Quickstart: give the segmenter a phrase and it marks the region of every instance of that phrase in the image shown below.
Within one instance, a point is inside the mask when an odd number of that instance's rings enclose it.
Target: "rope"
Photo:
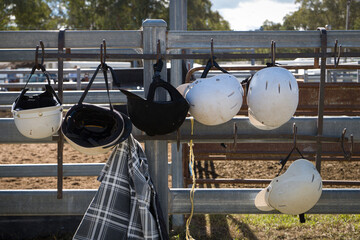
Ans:
[[[190,215],[186,222],[186,240],[193,240],[195,239],[191,236],[189,227],[193,216],[194,208],[194,198],[196,181],[195,177],[194,164],[194,159],[193,144],[193,140],[191,139],[189,143],[190,150],[189,151],[189,159],[191,166],[192,183],[192,187],[190,191],[191,211]],[[195,118],[190,118],[191,122],[191,135],[193,135],[194,119]]]

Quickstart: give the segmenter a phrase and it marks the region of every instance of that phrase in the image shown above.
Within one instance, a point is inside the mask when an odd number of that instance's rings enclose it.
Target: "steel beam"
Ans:
[[[57,176],[57,164],[0,164],[0,178],[3,177],[48,177]],[[83,164],[77,163],[72,163],[68,164],[63,164],[63,177],[74,176],[98,176],[105,164],[103,163],[87,163]],[[171,163],[168,163],[168,175],[171,175]]]
[[[15,216],[38,215],[83,215],[95,194],[97,190],[63,190],[63,199],[56,199],[56,190],[0,190],[0,216]],[[195,214],[259,214],[280,213],[276,211],[266,212],[259,211],[254,204],[254,200],[260,189],[237,189],[196,189],[194,203],[195,204],[194,211]],[[316,205],[306,213],[317,214],[360,214],[360,189],[323,189],[322,196]],[[169,214],[189,214],[191,205],[189,197],[189,193],[190,189],[179,188],[177,189],[170,189],[168,209]]]
[[[294,122],[298,128],[298,142],[312,142],[316,141],[317,127],[317,117],[294,117],[282,126],[276,129],[268,131],[260,130],[251,125],[247,117],[236,117],[226,123],[216,126],[205,126],[195,121],[194,126],[194,135],[190,135],[190,119],[186,119],[180,129],[180,142],[188,142],[190,138],[197,142],[234,142],[234,125],[236,122],[237,128],[237,142],[259,143],[263,142],[268,143],[292,142],[292,127]],[[324,117],[323,137],[322,141],[327,141],[327,137],[332,141],[337,141],[341,136],[343,129],[347,129],[345,137],[349,138],[352,133],[354,138],[354,143],[360,142],[360,117],[350,117],[346,116],[342,117],[328,117]],[[1,131],[0,138],[0,143],[47,143],[54,142],[53,138],[35,139],[27,138],[20,134],[15,126],[13,118],[0,118],[0,127]],[[140,130],[134,127],[133,132],[134,137],[139,141],[158,140],[164,140],[170,142],[174,142],[178,140],[176,132],[165,135],[153,136],[149,136],[142,134]]]

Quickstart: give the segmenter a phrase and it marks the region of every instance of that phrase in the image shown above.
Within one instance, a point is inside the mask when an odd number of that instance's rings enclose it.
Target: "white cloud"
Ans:
[[[258,29],[262,25],[265,20],[268,20],[277,23],[282,23],[285,15],[298,9],[298,5],[288,1],[270,0],[238,1],[237,5],[234,8],[234,0],[231,0],[229,5],[223,4],[221,8],[215,8],[212,10],[217,10],[230,24],[231,29],[241,31],[254,30]],[[213,0],[214,6],[220,6],[217,4],[217,0]]]

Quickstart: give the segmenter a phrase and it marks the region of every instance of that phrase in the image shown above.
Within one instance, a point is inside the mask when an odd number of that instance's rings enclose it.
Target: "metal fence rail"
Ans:
[[[57,176],[57,164],[0,164],[0,178],[3,177],[52,177]],[[63,177],[76,176],[98,176],[105,164],[103,163],[73,163],[69,164],[63,164]],[[171,175],[171,167],[168,167],[168,174]],[[168,165],[172,165],[169,162]]]
[[[0,195],[2,200],[0,203],[0,216],[53,215],[83,215],[97,190],[79,190],[64,190],[63,199],[56,199],[56,190],[0,190]],[[255,214],[278,213],[277,211],[263,212],[257,209],[254,205],[254,200],[260,189],[196,189],[194,203],[194,213],[199,214]],[[321,214],[360,214],[360,189],[324,189],[321,197],[319,201],[308,213]],[[169,190],[169,195],[168,210],[169,214],[186,214],[190,212],[191,206],[189,199],[189,195],[190,189],[180,189],[174,188]]]

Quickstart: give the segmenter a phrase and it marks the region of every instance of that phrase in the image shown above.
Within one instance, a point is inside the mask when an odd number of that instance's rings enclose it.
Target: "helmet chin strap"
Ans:
[[[297,127],[295,123],[293,123],[293,147],[289,153],[285,158],[280,160],[281,167],[276,177],[280,175],[280,174],[290,157],[292,153],[293,153],[295,149],[301,157],[304,158],[302,154],[298,148],[297,145]]]
[[[229,73],[226,70],[219,66],[217,62],[215,61],[216,57],[214,56],[212,56],[208,61],[203,72],[201,76],[201,78],[206,78],[206,77],[208,73],[211,69],[213,67],[217,68],[219,70],[224,73]]]

